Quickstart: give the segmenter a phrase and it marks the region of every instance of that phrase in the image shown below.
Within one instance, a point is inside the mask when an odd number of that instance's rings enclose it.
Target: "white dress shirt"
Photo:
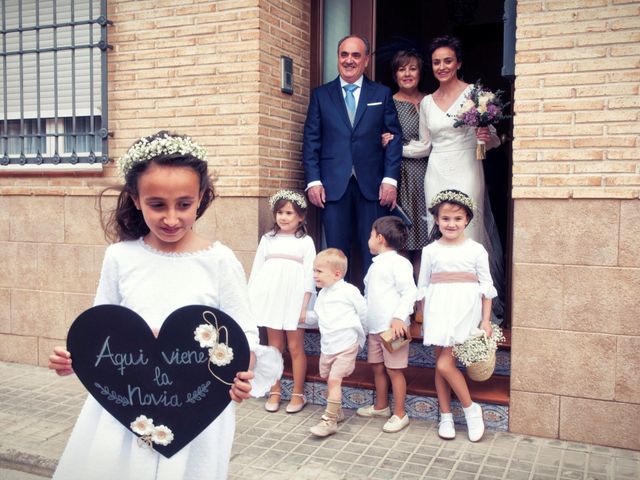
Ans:
[[[347,349],[357,342],[362,349],[366,336],[366,301],[357,288],[341,279],[331,286],[323,288],[319,293],[313,309],[319,317],[318,323],[321,336],[321,352],[326,355],[338,353]]]
[[[413,276],[413,268],[409,260],[392,250],[375,256],[364,280],[365,286],[365,296],[367,300],[367,322],[369,333],[381,333],[390,327],[392,319],[397,318],[409,325],[409,315],[413,312],[414,304],[416,300],[417,290]]]
[[[362,87],[363,80],[363,76],[362,76],[352,84],[356,85],[358,88],[353,91],[353,95],[355,100],[355,110],[357,111],[358,104]],[[343,86],[350,84],[344,80],[340,76],[340,84],[343,97],[346,99],[346,91]]]

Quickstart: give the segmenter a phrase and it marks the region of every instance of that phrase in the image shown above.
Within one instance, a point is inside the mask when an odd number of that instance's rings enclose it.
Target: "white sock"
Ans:
[[[472,404],[468,407],[463,407],[463,410],[465,414],[466,415],[470,414],[476,409],[477,405],[476,403],[472,402]]]

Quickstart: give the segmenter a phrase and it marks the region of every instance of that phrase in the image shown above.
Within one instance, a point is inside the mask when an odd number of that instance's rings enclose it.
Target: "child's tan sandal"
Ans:
[[[341,403],[336,401],[328,400],[326,409],[323,415],[322,415],[320,423],[310,428],[310,432],[315,436],[323,438],[336,433],[338,428],[336,424],[340,421],[340,416],[342,412]]]
[[[272,413],[279,411],[280,405],[281,392],[270,392],[267,400],[264,405],[265,410]],[[277,402],[272,402],[271,399],[272,396],[277,396],[278,398]]]
[[[321,418],[321,421],[317,425],[310,427],[310,433],[318,437],[323,438],[331,435],[337,432],[337,419],[330,416],[325,412]]]
[[[297,393],[293,393],[292,392],[291,397],[298,397],[302,398],[302,402],[297,404],[292,404],[291,402],[287,405],[286,410],[287,413],[297,413],[299,412],[306,406],[307,402],[306,398],[304,394]]]

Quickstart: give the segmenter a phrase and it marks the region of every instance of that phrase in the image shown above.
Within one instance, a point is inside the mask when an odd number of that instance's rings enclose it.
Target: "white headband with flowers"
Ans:
[[[165,135],[155,138],[150,141],[144,137],[137,141],[118,161],[117,169],[120,176],[125,178],[134,165],[148,160],[161,155],[169,155],[177,153],[181,155],[190,155],[201,160],[205,160],[206,156],[206,150],[188,137],[175,136]]]
[[[474,209],[474,204],[471,198],[467,195],[465,193],[453,190],[444,190],[435,195],[432,199],[429,207],[432,208],[437,205],[444,202],[453,202],[464,205],[469,208],[473,213]]]
[[[289,190],[280,190],[270,197],[269,202],[271,209],[273,209],[276,203],[281,200],[286,200],[293,203],[297,204],[300,208],[305,209],[307,208],[307,202],[305,198],[302,194]]]

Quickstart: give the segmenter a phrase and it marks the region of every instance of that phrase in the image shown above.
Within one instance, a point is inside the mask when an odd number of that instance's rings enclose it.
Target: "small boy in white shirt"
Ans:
[[[341,408],[342,396],[341,386],[342,380],[354,371],[358,350],[364,346],[366,335],[366,301],[356,287],[344,281],[347,268],[347,258],[340,249],[330,248],[320,252],[314,260],[313,275],[317,287],[321,288],[314,306],[314,310],[318,317],[318,323],[321,336],[321,353],[319,365],[320,376],[327,379],[328,392],[327,397],[327,406],[319,424],[311,427],[310,432],[319,437],[325,437],[337,432],[337,423],[345,419]]]
[[[365,417],[389,417],[391,413],[388,398],[389,381],[391,382],[394,409],[393,414],[383,426],[383,431],[390,433],[398,432],[409,424],[409,418],[405,411],[406,382],[403,370],[408,366],[409,342],[391,353],[385,348],[379,334],[390,328],[394,331],[394,338],[409,336],[409,317],[413,310],[416,299],[417,291],[413,275],[413,268],[410,261],[397,253],[405,244],[408,235],[407,228],[399,218],[394,216],[386,216],[378,219],[374,222],[368,243],[370,250],[374,257],[364,280],[367,304],[368,348],[368,363],[372,364],[376,393],[376,404],[359,408],[356,414]]]

